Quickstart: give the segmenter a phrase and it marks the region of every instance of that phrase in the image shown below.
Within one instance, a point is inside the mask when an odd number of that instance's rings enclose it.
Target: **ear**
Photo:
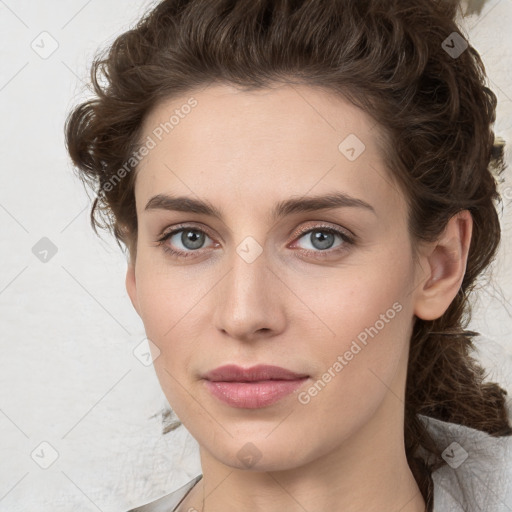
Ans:
[[[424,273],[420,284],[416,289],[416,296],[414,314],[424,320],[434,320],[442,316],[458,293],[465,274],[468,254],[471,240],[473,221],[469,210],[463,210],[452,217],[448,223],[443,233],[438,240],[427,245],[427,250],[420,256],[420,265]]]
[[[136,286],[135,265],[128,263],[125,283],[127,291],[131,301],[134,308],[140,316],[140,313],[138,305]]]

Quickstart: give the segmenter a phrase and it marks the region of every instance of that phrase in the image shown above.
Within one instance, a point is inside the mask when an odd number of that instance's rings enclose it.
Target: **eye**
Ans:
[[[339,252],[348,250],[349,246],[355,243],[353,238],[348,233],[329,226],[315,226],[308,228],[303,228],[295,235],[300,235],[299,240],[304,239],[312,248],[301,249],[301,252],[314,255],[312,257],[324,257],[328,254],[339,253]],[[338,245],[332,248],[337,236],[341,241]],[[325,256],[321,253],[327,253]]]
[[[194,255],[191,253],[198,252],[198,251],[204,243],[205,238],[210,238],[204,230],[191,226],[179,226],[158,239],[158,245],[162,245],[165,252],[178,257],[189,257]],[[177,250],[172,248],[170,244],[165,242],[170,241],[174,247],[178,246]],[[183,248],[178,247],[180,243]]]

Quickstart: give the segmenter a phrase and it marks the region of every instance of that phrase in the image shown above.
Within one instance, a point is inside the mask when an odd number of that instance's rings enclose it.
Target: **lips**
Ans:
[[[212,395],[226,404],[236,408],[255,409],[268,406],[291,394],[304,384],[309,378],[307,374],[297,373],[287,369],[271,365],[260,365],[247,369],[234,365],[225,365],[209,372],[203,376],[205,387]]]
[[[280,367],[272,365],[259,365],[246,369],[236,365],[225,365],[210,371],[204,375],[204,379],[215,382],[219,381],[228,382],[249,382],[275,380],[294,380],[301,379],[308,376],[307,374],[299,373]]]

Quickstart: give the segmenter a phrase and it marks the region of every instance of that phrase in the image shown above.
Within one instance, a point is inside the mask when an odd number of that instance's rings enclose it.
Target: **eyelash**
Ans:
[[[346,251],[347,249],[346,245],[354,245],[355,241],[354,237],[348,235],[344,232],[329,226],[321,225],[303,228],[294,233],[294,239],[298,237],[300,238],[304,235],[316,231],[325,232],[337,235],[341,238],[344,243],[334,249],[328,249],[323,251],[319,250],[314,251],[305,249],[298,249],[299,251],[308,255],[320,253],[330,255]],[[157,246],[163,246],[164,253],[165,252],[173,257],[178,257],[185,258],[194,257],[194,253],[200,252],[200,250],[190,251],[176,251],[165,244],[172,236],[180,232],[188,230],[204,234],[211,238],[208,232],[191,225],[179,225],[172,230],[162,235],[157,241]],[[319,259],[324,258],[324,256],[312,256]]]

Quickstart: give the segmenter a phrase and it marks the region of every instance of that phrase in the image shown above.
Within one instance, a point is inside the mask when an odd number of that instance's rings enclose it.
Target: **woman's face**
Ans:
[[[383,167],[374,121],[351,104],[316,88],[283,86],[246,93],[226,85],[217,85],[161,104],[146,118],[142,138],[148,150],[138,169],[135,189],[138,221],[137,260],[127,273],[127,289],[153,346],[155,370],[168,401],[184,425],[212,458],[231,467],[268,470],[294,468],[359,441],[380,443],[384,433],[403,428],[403,399],[409,342],[414,318],[417,273],[407,230],[405,200]],[[247,368],[257,365],[276,365],[306,377],[293,382],[216,384],[204,379],[206,373],[227,363]],[[194,206],[197,202],[211,207],[220,217]],[[182,229],[160,244],[157,240],[176,229]],[[338,197],[328,209],[323,197]]]

